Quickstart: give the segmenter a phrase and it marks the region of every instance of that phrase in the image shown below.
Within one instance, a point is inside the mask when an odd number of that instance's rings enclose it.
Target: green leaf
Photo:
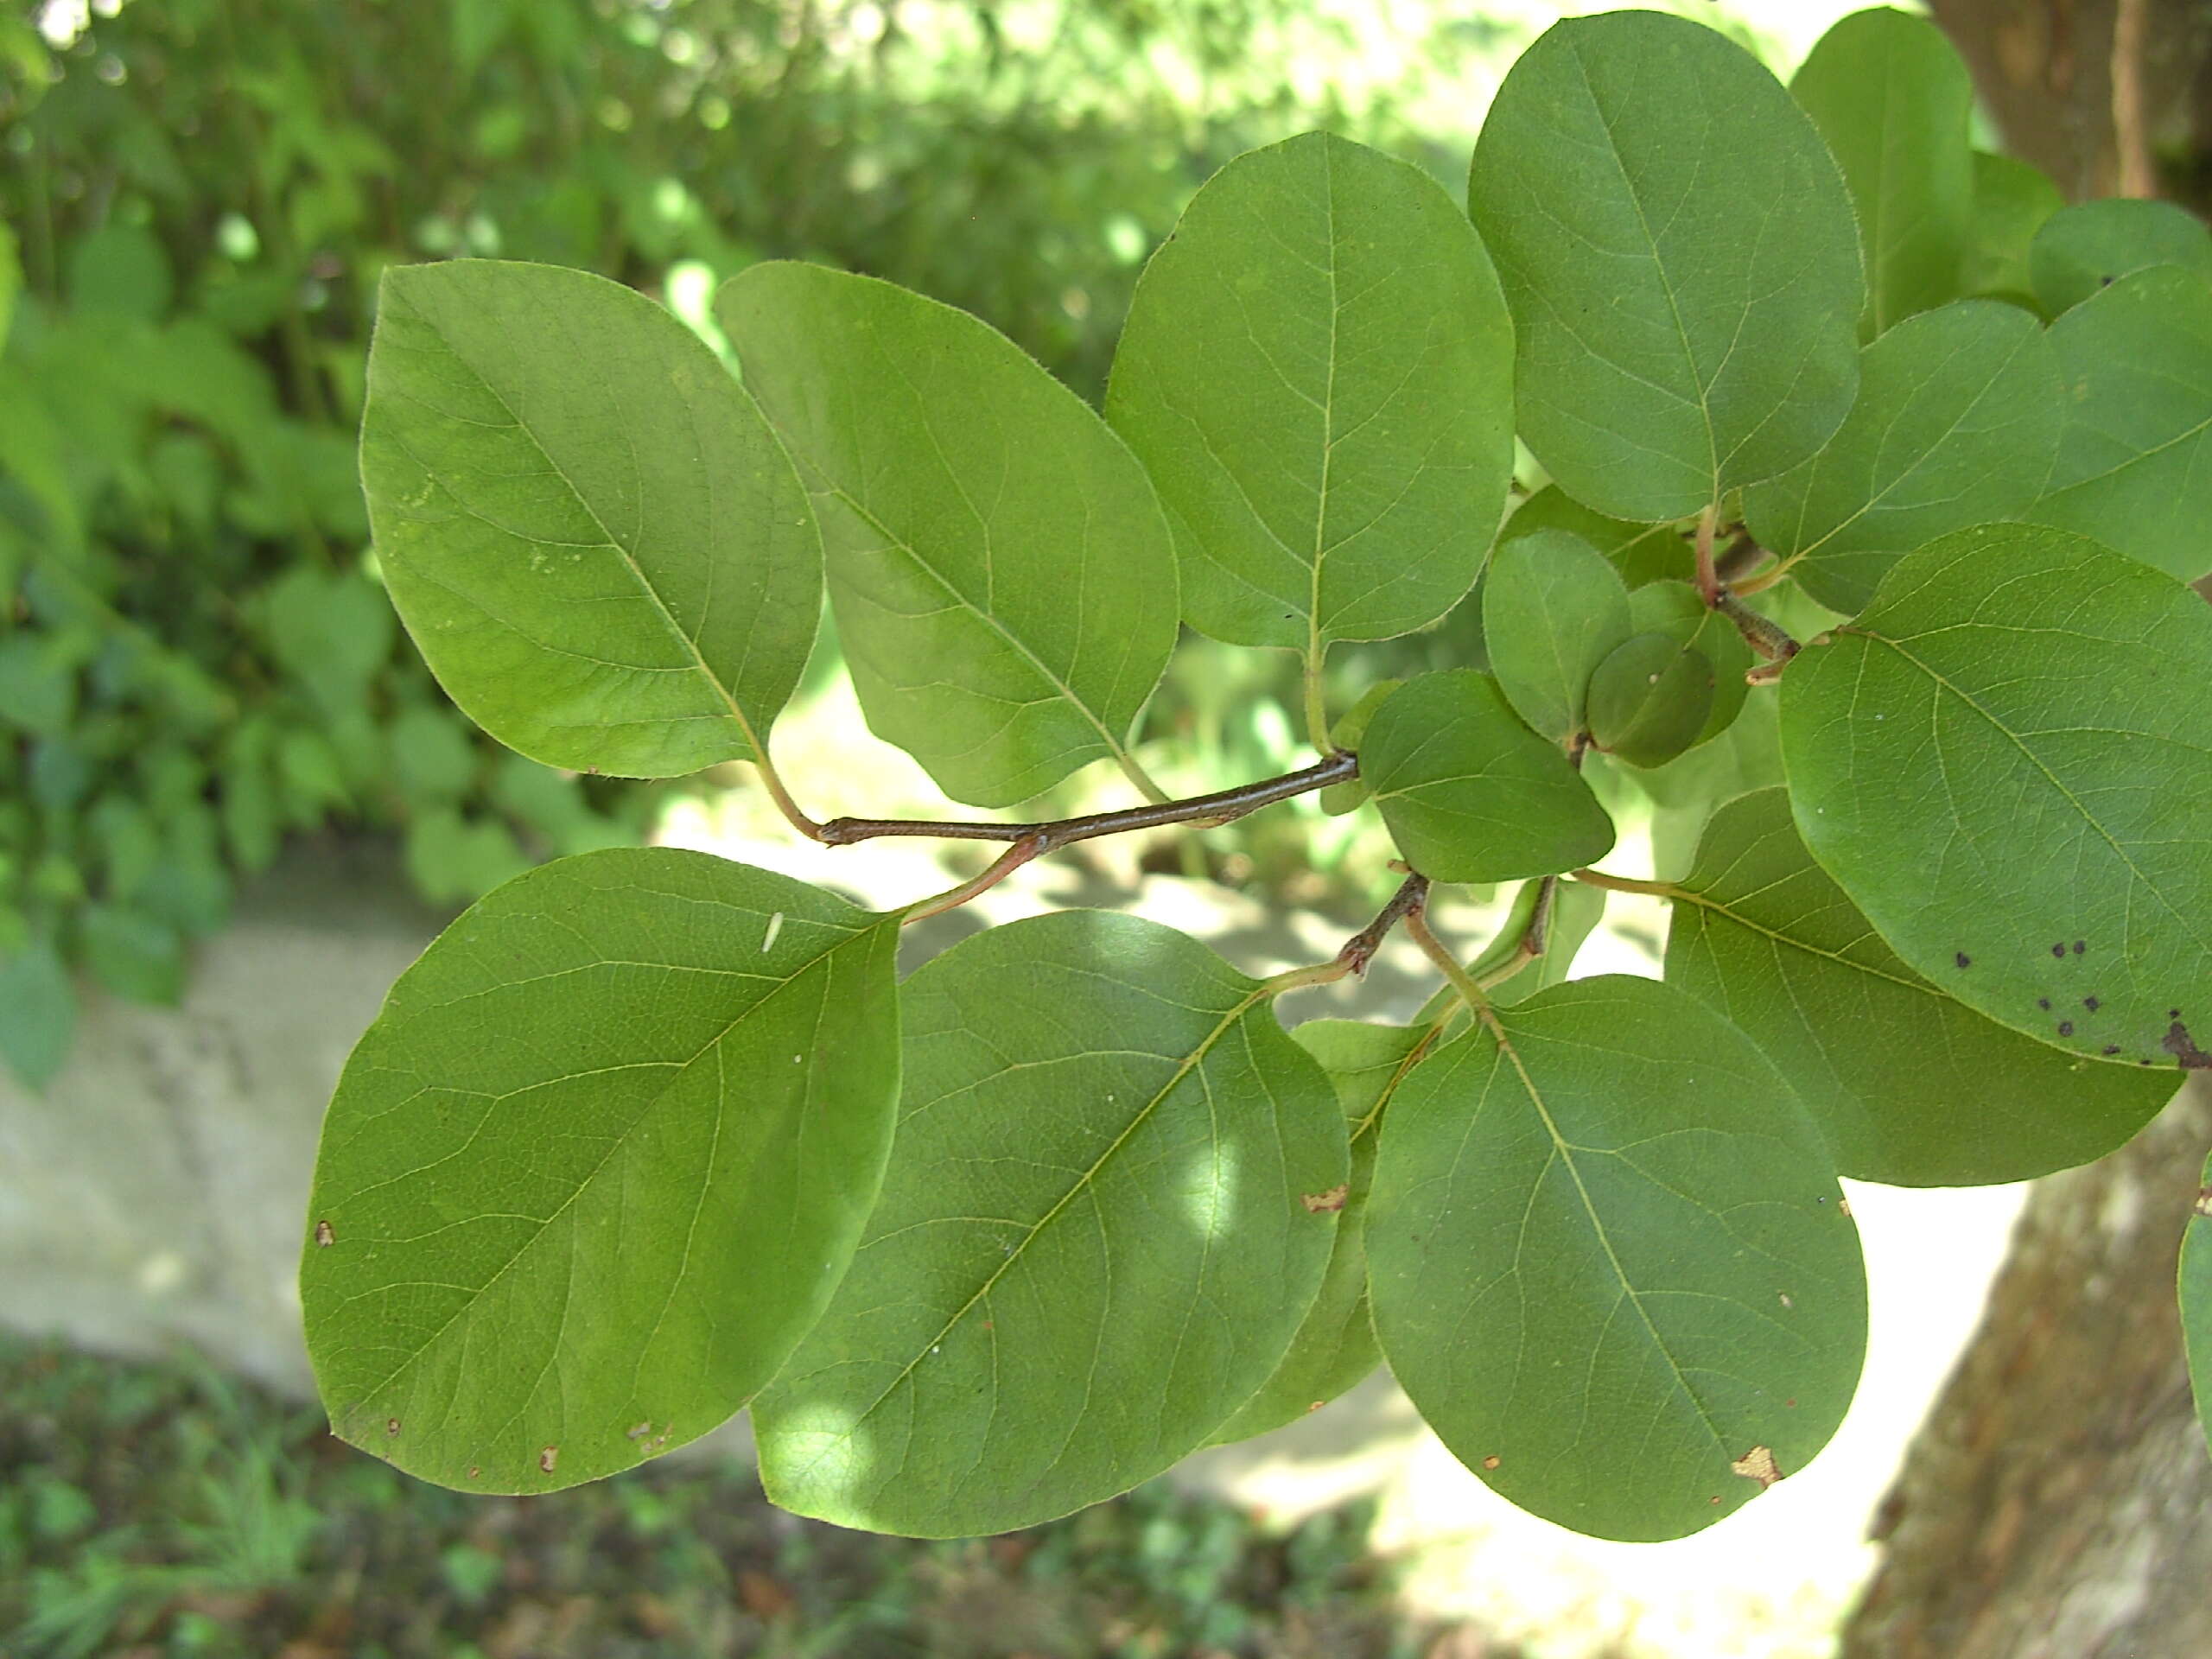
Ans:
[[[293,566],[265,594],[268,643],[279,664],[305,687],[325,719],[337,719],[360,709],[373,678],[391,654],[394,632],[391,606],[374,584],[360,575],[330,573],[303,564]]]
[[[2037,168],[2009,156],[1977,150],[1974,155],[1974,223],[1961,269],[1961,289],[1967,295],[1998,296],[2031,304],[2030,249],[2037,232],[2064,203],[2056,186]]]
[[[2212,777],[2204,737],[2212,728],[2212,612],[2190,590],[2083,537],[2033,526],[1994,524],[1945,537],[1898,562],[1862,616],[1796,656],[1782,681],[1782,740],[1794,810],[1807,846],[1910,968],[1993,1020],[2076,1053],[2144,1065],[2209,1064],[2189,1033],[2212,1035]]]
[[[72,1046],[78,1000],[67,969],[51,945],[41,941],[10,953],[0,963],[0,1057],[29,1087],[41,1090],[62,1068]]]
[[[1483,598],[1484,630],[1497,685],[1522,720],[1541,735],[1562,742],[1585,728],[1586,690],[1597,664],[1633,633],[1628,591],[1612,565],[1590,544],[1564,530],[1541,530],[1500,543],[1485,575]]]
[[[77,663],[53,636],[25,629],[0,640],[0,721],[35,736],[58,736],[75,720],[79,695]]]
[[[399,783],[411,802],[426,803],[459,800],[468,790],[477,773],[477,754],[464,729],[448,709],[417,703],[404,710],[392,723],[390,733],[391,756]]]
[[[1678,1537],[1707,1527],[1813,1458],[1840,1421],[1858,1378],[1866,1334],[1865,1284],[1857,1240],[1821,1141],[1778,1073],[1745,1037],[1681,991],[1651,981],[1607,976],[1559,986],[1488,1018],[1414,1070],[1385,1117],[1365,1232],[1375,1330],[1395,1376],[1449,1449],[1501,1495],[1533,1513],[1592,1535],[1639,1541]]]
[[[2199,1420],[2212,1450],[2212,1160],[2208,1160],[2190,1219],[2187,1222],[2179,1258],[2178,1290],[2181,1319],[2188,1368]]]
[[[1489,259],[1464,213],[1420,169],[1340,137],[1313,132],[1238,157],[1203,187],[1140,280],[1116,356],[1106,415],[1149,472],[1176,533],[1185,618],[1200,632],[1231,643],[1319,652],[1333,640],[1389,639],[1436,620],[1472,587],[1505,499],[1513,460],[1512,327]]]
[[[1858,215],[1867,267],[1868,300],[1860,324],[1861,339],[1872,340],[1910,315],[1947,302],[1960,295],[1962,262],[1972,234],[1975,189],[1968,134],[1974,92],[1967,67],[1942,32],[1929,20],[1888,9],[1872,9],[1849,16],[1833,26],[1813,48],[1790,83],[1790,93],[1807,111],[1840,167]]]
[[[1499,546],[1543,530],[1568,531],[1598,550],[1614,564],[1626,585],[1632,589],[1662,579],[1688,579],[1694,572],[1693,551],[1673,524],[1634,524],[1606,517],[1583,505],[1554,485],[1546,485],[1521,504],[1497,535]]]
[[[972,316],[888,283],[793,262],[753,264],[722,287],[715,313],[742,361],[746,380],[802,463],[821,516],[837,632],[871,729],[913,754],[947,793],[970,804],[996,808],[1029,798],[1098,756],[1122,757],[1128,732],[1173,651],[1179,612],[1172,534],[1142,467],[1096,414],[1001,335]]]
[[[1732,489],[1790,467],[1820,446],[1848,411],[1858,374],[1853,324],[1865,300],[1856,226],[1842,178],[1813,126],[1770,74],[1742,48],[1696,22],[1648,12],[1622,12],[1556,23],[1512,66],[1492,105],[1474,152],[1469,209],[1495,262],[1515,323],[1520,435],[1566,493],[1600,512],[1643,523],[1688,518]]]
[[[159,240],[149,228],[116,219],[78,239],[69,251],[65,283],[72,308],[79,312],[105,314],[141,321],[157,321],[168,312],[175,283],[167,256]]]
[[[1789,473],[1745,491],[1746,524],[1763,547],[1793,559],[1791,572],[1814,598],[1847,615],[1862,607],[1897,556],[1951,531],[2015,515],[2036,499],[2050,474],[2065,418],[2057,358],[2044,330],[2029,313],[1993,300],[1961,301],[1910,318],[1864,348],[1859,397],[1843,427],[1821,452]]]
[[[16,238],[13,231],[4,224],[0,224],[0,346],[4,346],[10,330],[22,279]]]
[[[1485,882],[1549,874],[1591,864],[1611,850],[1613,824],[1559,747],[1529,729],[1516,715],[1493,677],[1473,670],[1426,674],[1408,681],[1387,700],[1370,721],[1360,752],[1362,774],[1400,850],[1416,870],[1444,882]]]
[[[1716,672],[1709,658],[1664,632],[1635,635],[1605,657],[1593,674],[1589,692],[1590,732],[1596,747],[1636,766],[1657,766],[1685,752],[1706,732],[1715,699]]]
[[[1382,1363],[1368,1314],[1367,1272],[1362,1231],[1382,1114],[1427,1039],[1424,1031],[1346,1020],[1314,1020],[1294,1027],[1291,1035],[1326,1071],[1346,1120],[1351,1159],[1349,1180],[1344,1191],[1320,1194],[1316,1203],[1335,1207],[1338,1217],[1335,1243],[1321,1288],[1274,1376],[1211,1438],[1215,1445],[1244,1440],[1300,1419],[1357,1385]]]
[[[1666,953],[1666,977],[1742,1029],[1783,1072],[1824,1133],[1842,1174],[1900,1185],[1961,1185],[2024,1179],[2092,1160],[2126,1141],[2174,1093],[2173,1073],[2109,1065],[2067,1055],[1974,1014],[1901,961],[1805,848],[1792,821],[1787,791],[1770,788],[1729,801],[1712,817],[1691,872],[1675,888]]]
[[[2041,225],[2030,248],[2029,261],[2033,291],[2048,315],[2056,317],[2134,271],[2161,264],[2180,267],[2202,280],[2212,279],[2212,232],[2193,214],[2171,201],[2115,198],[2063,207]]]
[[[1711,712],[1691,747],[1718,737],[1733,724],[1750,692],[1744,676],[1755,665],[1753,653],[1737,628],[1723,616],[1706,606],[1695,588],[1683,582],[1668,581],[1652,582],[1633,592],[1630,605],[1633,629],[1638,633],[1658,632],[1673,639],[1684,652],[1694,651],[1712,665],[1714,680]]]
[[[470,904],[529,868],[530,862],[506,827],[494,819],[467,817],[454,805],[438,804],[416,811],[408,822],[404,845],[404,866],[418,893],[435,905]]]
[[[470,717],[500,741],[548,765],[626,776],[675,776],[728,759],[750,759],[800,676],[819,620],[820,551],[804,495],[790,462],[759,412],[707,346],[672,316],[633,291],[576,270],[467,259],[386,271],[370,359],[361,465],[378,553],[390,594],[441,683]]]
[[[403,976],[346,1067],[322,1132],[300,1274],[307,1338],[321,1392],[337,1434],[422,1478],[463,1491],[545,1491],[607,1475],[707,1433],[743,1406],[777,1371],[837,1285],[879,1187],[892,1135],[899,1071],[895,917],[869,915],[791,879],[683,850],[620,849],[563,861],[518,877],[466,912]]]
[[[1184,935],[1128,916],[1071,911],[989,929],[927,963],[903,987],[908,1037],[896,1160],[850,1273],[828,1312],[754,1414],[764,1486],[779,1506],[844,1525],[918,1535],[958,1536],[1030,1525],[1125,1491],[1201,1445],[1274,1373],[1320,1287],[1338,1228],[1337,1212],[1308,1205],[1348,1182],[1344,1116],[1321,1070],[1276,1024],[1262,988]]]
[[[181,999],[184,973],[183,944],[176,929],[141,910],[122,904],[88,905],[80,915],[80,942],[85,965],[96,981],[112,994],[131,1001],[156,1005],[174,1005]]]
[[[2195,273],[2168,266],[2139,270],[2074,307],[2050,327],[2050,336],[2062,367],[2069,416],[2046,493],[2023,515],[2043,524],[2078,531],[2186,581],[2212,571],[2212,541],[2202,531],[2212,513],[2212,286]]]

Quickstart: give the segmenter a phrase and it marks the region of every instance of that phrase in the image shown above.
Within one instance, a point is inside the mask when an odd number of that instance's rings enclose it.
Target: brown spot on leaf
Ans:
[[[1341,1211],[1347,1198],[1349,1191],[1348,1184],[1340,1184],[1323,1192],[1301,1194],[1301,1201],[1309,1213],[1333,1212]]]
[[[385,1430],[388,1436],[396,1436],[400,1431],[402,1424],[399,1419],[395,1417],[386,1420]]]
[[[314,1231],[315,1243],[320,1247],[327,1247],[334,1243],[334,1230],[328,1220],[318,1220]]]
[[[2070,1037],[2073,1033],[2073,1023],[2069,1020],[2063,1020],[2058,1023],[2057,1029],[2058,1034],[2063,1037]]]
[[[542,1449],[539,1454],[538,1462],[541,1471],[550,1475],[555,1471],[558,1452],[557,1446],[549,1445]]]
[[[639,1423],[626,1431],[625,1437],[634,1441],[643,1438],[651,1432],[651,1424],[648,1421]]]
[[[1482,1460],[1482,1465],[1484,1470],[1493,1471],[1500,1466],[1501,1459],[1496,1455],[1486,1456]]]
[[[1955,958],[1957,967],[1962,970],[1971,966],[1971,958],[1967,953],[1961,951],[1955,953]]]
[[[1764,1491],[1783,1477],[1771,1450],[1764,1446],[1756,1446],[1742,1458],[1731,1462],[1731,1469],[1735,1474],[1757,1481]]]
[[[2197,1215],[2212,1217],[2212,1185],[2199,1190],[2194,1207]]]
[[[1719,1495],[1713,1495],[1709,1499],[1709,1504],[1715,1506],[1720,1505],[1722,1500]]]
[[[1851,1217],[1852,1211],[1848,1198],[1839,1199],[1839,1210],[1840,1214],[1847,1217]]]
[[[2096,1012],[2101,1006],[2100,999],[2094,995],[2090,995],[2082,999],[2084,1007],[2090,1012]]]
[[[2196,1045],[2187,1027],[2177,1018],[2160,1044],[2162,1047],[2177,1058],[2183,1069],[2212,1069],[2212,1054],[2207,1054]]]
[[[479,1465],[471,1465],[467,1472],[467,1478],[473,1480],[479,1478],[480,1470]]]
[[[2066,947],[2063,942],[2055,943],[2051,948],[2051,953],[2055,958],[2063,959],[2066,954]]]
[[[2073,942],[2072,948],[2073,954],[2078,957],[2085,953],[2086,950],[2086,941],[2078,939]]]

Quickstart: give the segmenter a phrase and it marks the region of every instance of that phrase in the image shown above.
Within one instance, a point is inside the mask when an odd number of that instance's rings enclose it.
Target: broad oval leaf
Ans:
[[[1389,639],[1436,620],[1472,588],[1504,500],[1513,462],[1512,328],[1489,259],[1463,212],[1420,169],[1332,134],[1311,133],[1238,157],[1206,182],[1139,281],[1114,362],[1106,415],[1148,469],[1176,532],[1185,617],[1200,632],[1231,643],[1319,652],[1333,640]]]
[[[2182,267],[2202,280],[2212,280],[2212,232],[2196,216],[2173,202],[2117,197],[2062,207],[2039,227],[2028,253],[2034,294],[2049,315],[2056,316],[2134,271],[2161,264]]]
[[[1000,926],[963,942],[914,973],[903,989],[907,1039],[896,1159],[850,1272],[831,1306],[754,1413],[765,1488],[779,1506],[849,1526],[923,1536],[961,1536],[1033,1524],[1128,1490],[1202,1445],[1274,1371],[1321,1287],[1339,1223],[1325,1201],[1349,1179],[1344,1118],[1325,1075],[1277,1025],[1262,988],[1188,937],[1130,916],[1072,911]]]
[[[1359,751],[1362,775],[1400,850],[1416,870],[1444,882],[1485,882],[1551,874],[1590,864],[1611,850],[1613,824],[1560,747],[1526,727],[1489,675],[1463,669],[1419,676],[1393,693],[1370,721]]]
[[[1000,808],[1031,798],[1093,759],[1125,756],[1128,732],[1166,667],[1178,630],[1177,573],[1168,526],[1142,467],[1096,414],[1002,335],[974,317],[887,283],[795,262],[753,265],[722,286],[715,314],[740,356],[747,383],[798,458],[821,517],[831,603],[861,704],[873,731],[912,754],[950,796],[974,805]]]
[[[619,849],[562,860],[509,880],[462,914],[401,978],[347,1064],[322,1130],[300,1279],[309,1355],[336,1433],[413,1474],[467,1491],[546,1491],[609,1474],[706,1433],[741,1408],[777,1372],[836,1287],[879,1188],[892,1135],[899,1075],[895,917],[868,915],[803,882],[690,851]]]
[[[2207,1439],[2208,1450],[2212,1450],[2212,1159],[2207,1161],[2190,1219],[2187,1223],[2179,1258],[2178,1297],[2187,1363],[2199,1420]]]
[[[2050,473],[2065,418],[2058,360],[2044,328],[2025,311],[1994,300],[1961,301],[1910,318],[1864,348],[1858,399],[1842,428],[1820,453],[1789,472],[1745,492],[1746,523],[1761,545],[1786,557],[1799,584],[1818,601],[1847,615],[1863,607],[1895,558],[1943,533],[2014,515],[2036,500]]]
[[[1589,543],[1562,530],[1542,530],[1502,542],[1491,557],[1483,588],[1483,624],[1492,669],[1501,690],[1528,725],[1542,735],[1561,742],[1584,729],[1588,683],[1598,664],[1633,633],[1628,591],[1611,564]]]
[[[1836,1428],[1855,1389],[1866,1334],[1864,1268],[1827,1149],[1780,1075],[1744,1036],[1683,993],[1653,981],[1606,976],[1560,985],[1494,1014],[1414,1068],[1384,1119],[1365,1232],[1375,1328],[1391,1370],[1447,1448],[1504,1497],[1539,1516],[1592,1535],[1637,1541],[1678,1537],[1710,1525],[1811,1459]]]
[[[2212,540],[2203,528],[2212,518],[2212,285],[2198,274],[2160,265],[2130,275],[2074,307],[2051,326],[2049,337],[2060,361],[2069,416],[2045,493],[2022,514],[2039,523],[2077,531],[2186,581],[2212,571]]]
[[[1498,533],[1498,546],[1541,531],[1554,530],[1570,532],[1596,549],[1612,563],[1631,591],[1655,581],[1688,578],[1694,573],[1693,550],[1675,524],[1636,524],[1609,518],[1581,505],[1554,485],[1548,484],[1521,503]]]
[[[1902,962],[1802,845],[1783,789],[1765,789],[1728,802],[1709,821],[1692,872],[1674,887],[1665,976],[1730,1020],[1782,1070],[1822,1130],[1845,1176],[1905,1185],[1963,1185],[2024,1179],[2093,1160],[2126,1141],[2175,1091],[2173,1072],[2107,1065],[2068,1055],[1975,1014]]]
[[[629,289],[579,271],[526,264],[459,260],[386,271],[368,364],[360,470],[384,583],[433,672],[461,709],[500,742],[550,766],[624,776],[677,776],[725,760],[753,758],[804,668],[819,620],[823,566],[815,523],[791,464],[755,406],[706,346],[671,315]]]
[[[1512,66],[1491,109],[1474,152],[1469,209],[1496,264],[1515,323],[1520,434],[1563,490],[1588,506],[1619,518],[1650,522],[1692,516],[1729,490],[1786,469],[1817,448],[1848,412],[1857,378],[1855,322],[1865,298],[1856,228],[1843,179],[1808,119],[1751,54],[1701,24],[1649,12],[1622,12],[1556,23]]]
[[[2024,305],[2034,305],[2029,253],[2037,232],[2064,203],[2056,186],[2036,167],[2007,156],[1977,150],[1974,154],[1974,223],[1961,271],[1961,288],[1966,295],[1999,297]]]
[[[1821,36],[1791,80],[1789,92],[1811,118],[1840,168],[1853,201],[1864,244],[1868,294],[1860,328],[1862,339],[1874,340],[1904,318],[1956,298],[1974,218],[1974,175],[1968,137],[1974,92],[1967,67],[1940,29],[1926,18],[1879,7],[1846,16]]]
[[[1796,656],[1782,681],[1782,741],[1794,811],[1806,844],[1907,964],[1961,1001],[2001,1023],[2076,1053],[2138,1065],[2210,1065],[2190,1033],[2212,1033],[2212,774],[2204,739],[2212,728],[2212,613],[2187,588],[2084,537],[2034,526],[1993,524],[1939,539],[1896,565],[1862,616]]]
[[[1665,633],[1686,651],[1694,650],[1713,666],[1713,689],[1710,713],[1692,747],[1718,737],[1733,724],[1750,693],[1745,677],[1755,665],[1754,655],[1735,625],[1706,605],[1694,588],[1681,581],[1652,582],[1631,594],[1630,610],[1636,632]]]
[[[1245,1440],[1297,1421],[1356,1386],[1382,1363],[1370,1322],[1366,1293],[1367,1274],[1362,1230],[1377,1141],[1376,1128],[1390,1098],[1431,1041],[1425,1030],[1344,1020],[1314,1020],[1294,1027],[1292,1038],[1320,1064],[1333,1086],[1345,1117],[1351,1148],[1350,1176],[1344,1190],[1320,1195],[1313,1201],[1338,1211],[1336,1241],[1320,1291],[1273,1376],[1213,1436],[1215,1445]]]
[[[1635,766],[1649,767],[1664,764],[1689,749],[1706,730],[1715,699],[1715,671],[1710,659],[1668,632],[1636,634],[1599,663],[1589,688],[1590,734],[1597,747]]]

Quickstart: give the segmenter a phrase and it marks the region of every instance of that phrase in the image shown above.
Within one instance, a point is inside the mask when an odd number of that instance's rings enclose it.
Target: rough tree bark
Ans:
[[[2098,1164],[2044,1180],[2031,1195],[1976,1336],[1915,1440],[1875,1525],[1883,1560],[1843,1634],[1841,1659],[2199,1659],[2212,1649],[2212,1467],[2187,1387],[2174,1296],[2176,1252],[2212,1136],[2212,1080],[2200,1075],[2135,1142]],[[2009,149],[2045,168],[2069,196],[2167,194],[2202,212],[2212,204],[2212,0],[1933,0],[1933,10],[1966,57]]]

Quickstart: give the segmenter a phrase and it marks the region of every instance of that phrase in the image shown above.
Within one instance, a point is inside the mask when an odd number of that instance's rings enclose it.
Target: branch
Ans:
[[[1726,585],[1718,585],[1708,602],[1711,608],[1730,620],[1753,650],[1770,662],[1786,662],[1800,652],[1800,643],[1777,623],[1749,607]]]
[[[1357,777],[1357,760],[1354,753],[1340,750],[1306,769],[1207,795],[1052,821],[1022,823],[921,820],[884,820],[839,817],[820,826],[816,838],[826,845],[842,846],[883,836],[978,840],[1017,843],[1041,836],[1040,854],[1082,840],[1183,823],[1225,823],[1266,805]]]
[[[1330,962],[1286,971],[1264,982],[1265,993],[1273,995],[1303,988],[1334,982],[1349,976],[1362,975],[1391,928],[1418,912],[1425,904],[1431,882],[1426,876],[1409,874],[1383,908],[1367,926],[1347,940]]]
[[[910,924],[968,903],[1033,859],[1078,841],[1177,823],[1222,824],[1275,803],[1357,776],[1357,755],[1341,750],[1301,771],[1204,796],[1052,821],[1020,824],[958,821],[837,819],[819,826],[815,839],[836,847],[887,836],[980,840],[1010,843],[1007,850],[978,876],[906,911],[902,923]]]

